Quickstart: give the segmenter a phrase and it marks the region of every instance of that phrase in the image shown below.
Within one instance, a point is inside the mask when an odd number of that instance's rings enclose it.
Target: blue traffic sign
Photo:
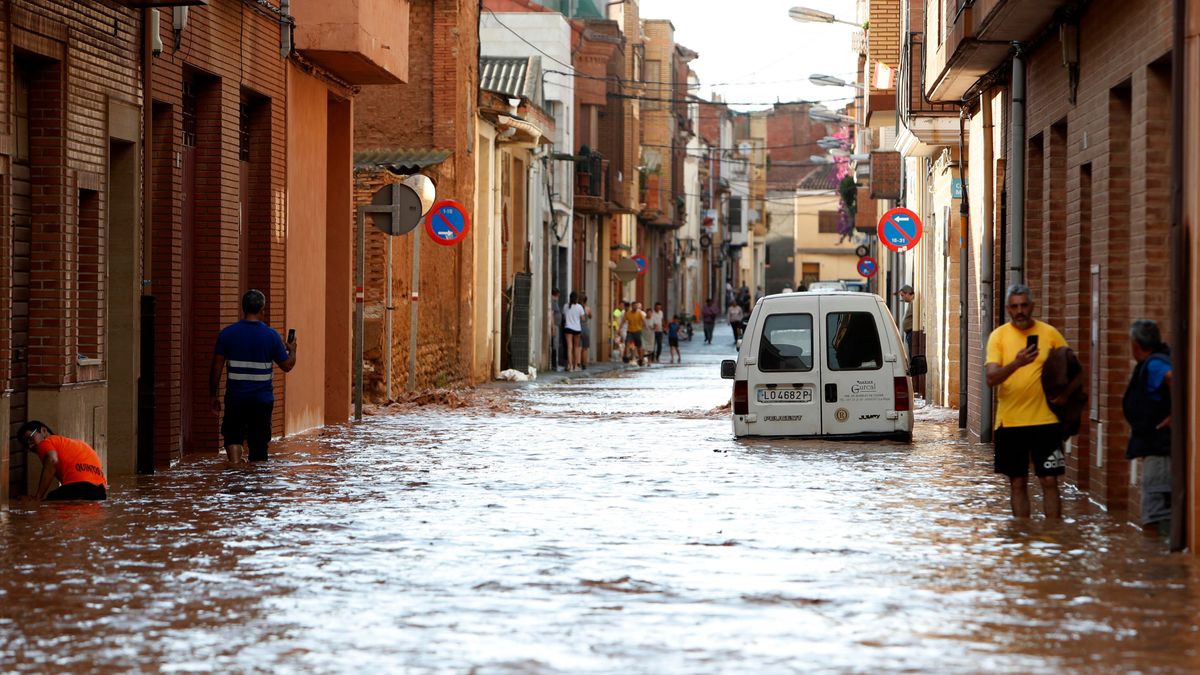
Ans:
[[[867,278],[873,277],[877,271],[877,261],[873,258],[869,256],[864,256],[859,259],[857,266],[857,270],[860,275]]]
[[[463,205],[453,200],[445,200],[435,204],[426,217],[426,230],[430,237],[436,243],[447,246],[456,244],[467,235],[470,225],[469,218]]]
[[[910,210],[902,207],[897,207],[887,211],[879,221],[877,227],[877,233],[881,244],[895,252],[903,252],[914,248],[922,236],[923,226],[918,216]]]

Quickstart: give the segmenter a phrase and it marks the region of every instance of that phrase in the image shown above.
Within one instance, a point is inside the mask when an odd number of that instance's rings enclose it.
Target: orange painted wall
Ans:
[[[325,392],[326,316],[326,237],[328,141],[328,88],[320,81],[291,66],[288,75],[288,208],[286,246],[286,287],[288,314],[287,327],[297,330],[297,365],[285,378],[286,393],[284,434],[289,434],[322,425],[324,421]]]

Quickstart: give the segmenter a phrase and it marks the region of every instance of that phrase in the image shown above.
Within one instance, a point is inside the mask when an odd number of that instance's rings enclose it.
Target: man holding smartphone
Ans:
[[[1061,504],[1057,478],[1065,473],[1065,457],[1062,450],[1062,432],[1059,420],[1049,406],[1042,384],[1042,370],[1048,355],[1054,348],[1068,346],[1058,329],[1033,318],[1034,298],[1029,286],[1017,284],[1007,288],[1005,305],[1010,321],[991,332],[987,344],[986,367],[987,386],[997,388],[997,405],[995,423],[995,472],[1008,475],[1013,516],[1020,518],[1028,518],[1031,510],[1028,489],[1028,468],[1031,460],[1043,491],[1044,513],[1049,520],[1061,518]]]
[[[273,407],[273,364],[278,364],[283,372],[291,371],[296,362],[295,331],[290,329],[286,345],[278,333],[263,322],[261,317],[266,301],[265,294],[252,288],[242,296],[243,320],[225,327],[219,334],[210,371],[209,390],[213,414],[220,415],[222,410],[219,388],[221,373],[228,370],[226,388],[224,417],[221,426],[228,464],[234,466],[243,462],[243,448],[249,446],[249,461],[265,461],[270,438]]]

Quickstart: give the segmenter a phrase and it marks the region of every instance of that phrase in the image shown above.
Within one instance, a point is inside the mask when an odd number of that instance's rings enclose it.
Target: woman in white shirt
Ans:
[[[574,371],[578,369],[578,359],[580,348],[580,336],[582,332],[582,319],[586,313],[586,309],[578,302],[577,292],[572,291],[569,296],[567,306],[563,309],[564,332],[567,344],[566,348],[568,359],[568,371]]]

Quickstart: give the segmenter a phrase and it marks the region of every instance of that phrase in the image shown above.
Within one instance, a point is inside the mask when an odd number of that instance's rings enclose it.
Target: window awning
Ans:
[[[368,169],[382,169],[398,175],[410,175],[418,173],[422,169],[440,164],[453,154],[451,150],[428,149],[377,149],[357,152],[354,155],[354,166],[355,170]]]

